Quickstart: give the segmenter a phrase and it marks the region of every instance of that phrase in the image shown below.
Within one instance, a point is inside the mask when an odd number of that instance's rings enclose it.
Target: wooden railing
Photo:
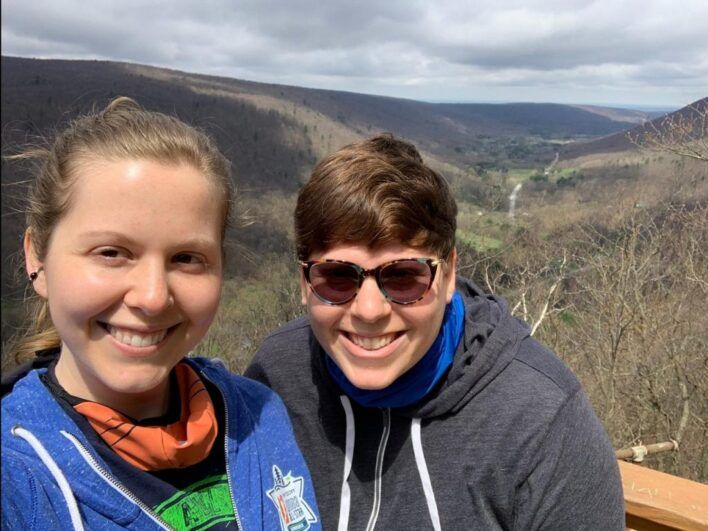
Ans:
[[[640,531],[692,530],[708,530],[708,485],[696,482],[647,468],[637,464],[619,461],[625,500],[626,524],[628,529]]]

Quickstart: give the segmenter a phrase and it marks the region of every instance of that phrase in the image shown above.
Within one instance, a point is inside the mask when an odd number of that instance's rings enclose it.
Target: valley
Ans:
[[[708,368],[705,362],[708,324],[708,162],[674,148],[683,146],[708,156],[706,122],[708,97],[665,117],[641,111],[551,104],[439,104],[212,77],[132,64],[97,61],[48,61],[2,57],[2,128],[4,157],[34,142],[73,116],[120,94],[133,97],[146,107],[173,114],[210,132],[231,160],[240,222],[228,232],[227,275],[220,312],[199,353],[225,359],[234,371],[242,371],[262,339],[276,327],[303,313],[292,244],[292,214],[296,193],[319,157],[349,142],[385,130],[416,143],[428,163],[447,178],[458,201],[458,274],[473,279],[477,284],[506,298],[515,315],[528,323],[535,336],[553,348],[579,377],[617,447],[672,438],[679,440],[682,452],[656,457],[653,467],[698,481],[708,481],[708,443],[706,439]],[[26,285],[21,267],[22,199],[32,168],[2,159],[2,330],[4,346],[18,330]],[[689,133],[681,137],[677,124],[690,125]],[[3,369],[16,362],[3,357]]]

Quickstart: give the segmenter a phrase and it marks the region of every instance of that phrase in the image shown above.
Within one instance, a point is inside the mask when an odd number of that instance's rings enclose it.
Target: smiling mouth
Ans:
[[[346,335],[349,340],[356,345],[366,350],[372,351],[380,349],[390,344],[399,337],[400,333],[392,333],[374,337],[366,337],[347,332]]]
[[[134,330],[124,329],[115,327],[106,323],[99,323],[114,339],[123,344],[130,346],[143,348],[152,346],[161,342],[174,327],[164,329],[149,333],[141,333]]]

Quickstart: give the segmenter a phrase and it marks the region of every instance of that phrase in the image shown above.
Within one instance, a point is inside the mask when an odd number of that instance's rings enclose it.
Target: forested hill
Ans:
[[[319,90],[200,75],[125,63],[94,61],[43,60],[2,57],[2,114],[3,142],[5,146],[24,141],[28,133],[44,132],[93,104],[104,105],[112,96],[125,95],[133,97],[148,108],[173,113],[210,131],[233,161],[236,178],[242,185],[294,190],[317,158],[348,141],[382,130],[391,131],[416,142],[423,150],[460,168],[479,161],[491,138],[541,136],[545,138],[569,138],[606,135],[632,127],[637,121],[636,111],[615,110],[603,114],[594,109],[566,105],[518,103],[508,104],[437,104],[335,91]]]
[[[597,139],[567,144],[561,151],[562,158],[571,159],[595,153],[612,153],[635,149],[637,142],[642,143],[642,139],[646,136],[662,138],[664,142],[670,142],[677,141],[677,135],[681,135],[683,140],[701,139],[705,145],[706,117],[708,113],[708,96],[690,104],[678,110],[637,125],[628,131],[617,132]]]
[[[629,129],[638,119],[635,111],[586,109],[558,104],[434,104],[401,99],[251,82],[233,79],[200,75],[127,63],[97,61],[40,60],[2,56],[1,67],[2,140],[4,156],[50,132],[78,114],[96,106],[101,107],[118,94],[133,97],[148,109],[163,111],[209,131],[232,162],[234,178],[241,197],[254,197],[269,192],[294,193],[319,158],[344,144],[379,131],[390,131],[415,142],[428,160],[451,180],[464,178],[472,188],[477,177],[488,169],[522,166],[542,168],[553,159],[558,146],[550,141],[592,137]],[[16,256],[23,223],[15,198],[23,196],[23,188],[12,183],[28,180],[18,164],[2,162],[3,198],[2,254],[3,258],[2,286],[5,293],[12,284],[10,257]],[[240,237],[253,239],[244,246],[261,250],[272,240],[277,248],[288,244],[284,229],[269,227],[242,232]]]

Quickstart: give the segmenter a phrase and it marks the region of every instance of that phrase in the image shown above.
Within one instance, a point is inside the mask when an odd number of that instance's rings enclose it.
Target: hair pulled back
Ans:
[[[232,191],[230,163],[221,153],[213,140],[205,133],[173,117],[157,112],[144,110],[136,101],[126,96],[113,99],[102,111],[94,111],[73,120],[45,147],[35,147],[8,158],[30,162],[33,176],[27,200],[26,213],[26,228],[31,232],[33,252],[41,262],[45,259],[54,228],[71,207],[72,189],[77,177],[79,165],[87,161],[106,160],[144,159],[171,165],[187,164],[196,168],[210,180],[221,197],[222,229],[222,242],[231,217]],[[51,321],[46,300],[35,297],[31,314],[31,324],[24,337],[20,338],[10,350],[17,362],[32,357],[35,353],[61,346],[61,341]]]

